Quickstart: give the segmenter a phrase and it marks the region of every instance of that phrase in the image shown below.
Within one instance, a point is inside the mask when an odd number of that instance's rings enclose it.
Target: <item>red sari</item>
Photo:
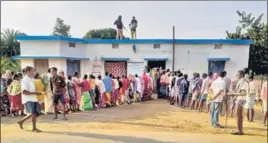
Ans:
[[[21,94],[16,94],[18,95],[12,95],[14,96],[10,95],[8,96],[11,104],[10,108],[11,106],[11,111],[14,112],[16,112],[24,109],[23,105],[22,104],[21,98]]]

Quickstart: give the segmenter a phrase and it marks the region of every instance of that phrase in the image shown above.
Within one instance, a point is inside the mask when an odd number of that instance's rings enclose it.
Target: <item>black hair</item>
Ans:
[[[86,73],[84,76],[84,79],[87,79],[88,77],[88,75]]]
[[[205,73],[203,73],[202,75],[202,79],[203,77],[204,79],[207,78],[207,74]]]
[[[183,75],[184,79],[188,79],[188,75],[186,74]]]
[[[254,76],[252,75],[248,78],[252,80],[254,79]]]
[[[248,74],[249,73],[249,69],[248,68],[244,68],[243,70],[244,74]]]
[[[208,74],[209,77],[212,77],[213,75],[212,71],[211,73],[210,71]]]
[[[59,70],[55,67],[50,68],[52,69],[52,70],[57,72]]]
[[[107,72],[105,72],[105,75],[108,76],[110,74]]]
[[[51,68],[49,68],[47,72],[50,73],[51,73]]]
[[[26,71],[24,67],[22,70],[22,73],[25,73]]]
[[[11,75],[14,75],[14,73],[15,72],[11,71]]]
[[[224,72],[220,72],[219,75],[219,76],[223,78],[225,75],[225,73]]]
[[[18,73],[18,75],[20,78],[24,76],[23,75],[22,73]]]
[[[182,77],[183,75],[184,74],[180,73],[179,72],[178,77]]]
[[[109,76],[110,77],[114,76],[110,73]]]
[[[15,80],[20,77],[19,76],[18,74],[14,74],[13,76],[13,80]]]
[[[245,77],[245,74],[243,70],[239,70],[238,72],[240,76]]]
[[[75,71],[74,76],[78,76],[78,74],[80,73],[76,72]]]
[[[135,74],[136,79],[138,76],[138,74]]]
[[[30,66],[26,66],[25,68],[25,72],[29,72],[34,69],[34,68]]]
[[[167,69],[166,72],[170,72],[170,69]]]
[[[34,76],[35,80],[36,79],[39,77],[39,73],[37,71]]]
[[[98,78],[100,81],[102,77],[101,76],[100,74],[98,77]]]
[[[73,77],[69,75],[68,78],[68,80],[71,80],[72,78]]]

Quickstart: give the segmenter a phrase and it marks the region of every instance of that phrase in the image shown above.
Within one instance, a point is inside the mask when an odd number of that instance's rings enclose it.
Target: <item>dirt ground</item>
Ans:
[[[34,133],[30,132],[31,128],[30,122],[26,122],[24,131],[20,130],[15,123],[20,117],[13,118],[7,117],[3,117],[1,120],[1,137],[2,143],[35,143],[39,141],[44,141],[52,143],[74,143],[81,142],[104,143],[188,143],[226,143],[224,142],[233,143],[239,142],[248,143],[267,143],[267,128],[261,124],[261,112],[258,106],[255,121],[255,122],[250,123],[244,120],[244,131],[246,135],[242,136],[233,136],[229,134],[235,129],[236,131],[235,118],[228,118],[227,126],[227,130],[223,129],[215,129],[210,126],[210,116],[205,113],[197,113],[193,111],[185,110],[180,109],[174,106],[169,105],[165,100],[154,100],[152,101],[139,103],[106,109],[101,109],[97,111],[92,111],[68,114],[69,121],[64,121],[60,119],[56,121],[52,120],[52,115],[41,116],[38,120],[38,127],[43,130],[43,133]],[[220,117],[220,123],[224,126],[225,117]]]

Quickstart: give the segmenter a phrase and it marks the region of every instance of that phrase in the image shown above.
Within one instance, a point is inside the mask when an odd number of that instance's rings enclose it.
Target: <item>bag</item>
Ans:
[[[81,101],[82,99],[82,110],[92,110],[93,108],[92,100],[90,95],[89,92],[83,92],[83,95]]]

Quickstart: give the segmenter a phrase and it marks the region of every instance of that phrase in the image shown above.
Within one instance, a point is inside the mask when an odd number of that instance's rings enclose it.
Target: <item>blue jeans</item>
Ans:
[[[212,102],[211,105],[211,116],[212,126],[217,126],[218,125],[219,117],[220,110],[221,106],[221,103],[219,102]]]

